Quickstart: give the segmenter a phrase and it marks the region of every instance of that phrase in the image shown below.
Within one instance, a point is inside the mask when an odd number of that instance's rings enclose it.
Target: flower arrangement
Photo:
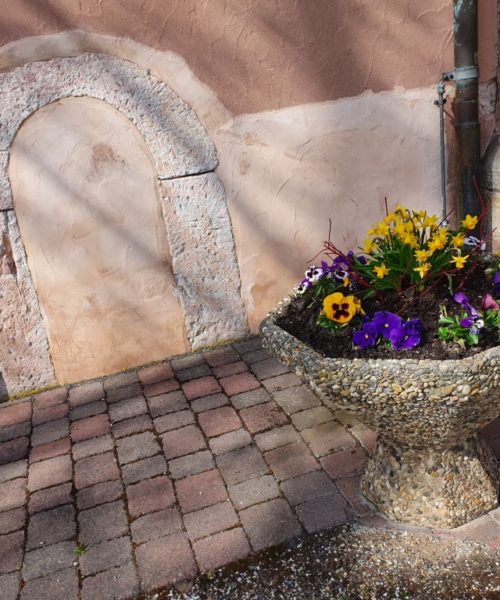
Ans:
[[[327,260],[322,260],[320,266],[313,265],[307,271],[297,290],[309,307],[320,307],[315,324],[335,334],[349,332],[351,347],[359,350],[377,347],[398,351],[412,349],[431,338],[466,348],[478,345],[486,332],[498,342],[500,327],[500,257],[490,257],[489,264],[485,263],[486,242],[475,234],[484,217],[467,215],[456,230],[450,228],[447,222],[424,211],[414,211],[398,205],[395,210],[370,229],[362,251],[342,253],[330,240],[324,243],[324,250]],[[439,299],[439,310],[433,332],[423,323],[422,312],[427,312],[425,304]],[[477,298],[477,290],[482,286],[488,286],[481,298]],[[478,286],[478,276],[482,283]]]

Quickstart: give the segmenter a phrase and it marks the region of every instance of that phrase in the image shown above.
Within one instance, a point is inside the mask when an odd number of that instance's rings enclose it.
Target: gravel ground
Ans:
[[[237,565],[208,574],[188,583],[180,584],[177,589],[146,596],[143,600],[321,600],[376,600],[380,599],[437,600],[483,600],[500,598],[500,556],[487,547],[476,543],[439,538],[426,534],[375,529],[355,524],[333,531],[319,533],[293,542],[289,545],[265,552]]]

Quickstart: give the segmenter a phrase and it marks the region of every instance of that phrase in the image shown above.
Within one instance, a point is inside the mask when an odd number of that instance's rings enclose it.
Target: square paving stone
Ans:
[[[1,484],[0,485],[0,511],[8,511],[23,506],[26,500],[26,478],[20,478],[18,479],[10,480]]]
[[[295,413],[291,416],[292,422],[299,431],[313,427],[333,420],[333,414],[327,407],[319,406]]]
[[[31,492],[44,488],[53,486],[71,480],[73,473],[70,455],[66,455],[68,454],[38,462],[30,465],[28,477],[28,487]]]
[[[213,457],[210,451],[206,450],[174,459],[168,463],[171,476],[175,479],[179,479],[191,475],[205,471],[210,470],[214,468],[214,462]]]
[[[146,480],[136,484],[129,485],[126,490],[129,512],[132,518],[141,516],[150,512],[155,512],[172,506],[175,502],[175,497],[172,482],[167,476],[161,476],[155,478]]]
[[[139,415],[147,413],[147,407],[145,398],[142,396],[137,396],[135,397],[121,400],[109,406],[109,415],[112,422],[114,423],[135,417]]]
[[[6,464],[24,459],[28,457],[28,453],[29,441],[27,437],[20,437],[0,444],[0,465]]]
[[[284,374],[289,372],[289,368],[282,363],[278,362],[275,358],[268,357],[267,359],[252,364],[251,369],[259,380],[266,379]]]
[[[106,397],[107,403],[114,403],[123,400],[127,399],[131,399],[137,396],[140,396],[142,392],[141,384],[138,382],[108,390]]]
[[[167,363],[162,363],[145,367],[139,370],[138,375],[141,382],[145,385],[151,384],[171,378],[174,374],[173,370],[169,362],[165,362]]]
[[[273,429],[264,433],[260,433],[255,436],[255,440],[256,444],[261,451],[271,450],[281,446],[301,441],[300,435],[292,425],[286,425],[282,427]]]
[[[237,361],[237,362],[226,364],[213,368],[214,373],[218,378],[222,378],[248,371],[248,366],[246,362],[242,361]]]
[[[75,567],[71,567],[37,579],[27,582],[21,591],[20,600],[32,600],[36,598],[36,600],[78,600],[79,596],[78,575]]]
[[[288,415],[311,408],[320,406],[320,402],[313,392],[309,390],[306,386],[302,385],[289,388],[283,390],[274,392],[273,396],[276,401]]]
[[[159,395],[148,399],[149,408],[153,417],[157,417],[187,409],[188,405],[185,396],[182,391],[175,391],[170,393]]]
[[[153,432],[145,432],[143,433],[137,434],[118,440],[116,444],[118,459],[121,465],[129,463],[152,456],[160,452],[160,447]]]
[[[248,445],[252,443],[252,439],[249,433],[245,429],[241,428],[210,439],[209,444],[211,451],[217,456]]]
[[[228,487],[229,494],[235,506],[240,510],[261,502],[275,498],[280,496],[280,489],[275,479],[270,475],[267,475],[253,479]]]
[[[78,406],[104,398],[104,390],[102,382],[90,382],[70,388],[69,393],[69,405],[72,407]]]
[[[107,540],[120,537],[128,533],[128,521],[124,506],[123,501],[117,501],[112,503],[102,505],[86,510],[80,512],[78,516],[79,526],[79,541],[84,545],[89,546]]]
[[[113,424],[112,427],[112,431],[115,439],[121,438],[136,433],[140,433],[153,428],[153,423],[149,415],[144,414]]]
[[[22,402],[6,403],[0,407],[0,428],[7,427],[26,421],[30,421],[32,414],[32,405],[30,401],[26,401]]]
[[[368,455],[361,447],[355,447],[350,449],[341,451],[327,456],[319,460],[327,473],[334,479],[349,477],[363,471],[368,461]]]
[[[292,373],[288,373],[278,376],[269,378],[262,381],[262,385],[266,388],[268,392],[273,393],[282,390],[301,385],[302,383],[301,379]]]
[[[288,422],[288,418],[281,410],[275,402],[270,402],[246,408],[240,411],[240,415],[244,422],[248,430],[252,433],[256,433],[284,425]]]
[[[367,451],[370,456],[372,456],[376,447],[377,433],[371,429],[360,423],[356,425],[350,429],[350,433],[358,440],[363,448]]]
[[[57,420],[64,417],[68,416],[69,410],[69,405],[65,404],[59,404],[45,408],[41,407],[35,406],[33,410],[32,423],[34,426],[42,424],[51,421]]]
[[[301,534],[301,528],[296,518],[293,514],[287,502],[283,499],[270,500],[270,501],[255,505],[240,512],[240,518],[244,529],[250,539],[253,549],[257,552],[264,549],[281,543]]]
[[[125,484],[135,483],[160,474],[166,474],[167,470],[167,464],[163,456],[157,455],[122,466],[122,477]]]
[[[171,459],[198,451],[206,448],[206,442],[200,430],[194,425],[189,426],[162,434],[161,437],[164,452],[167,459]]]
[[[238,517],[229,501],[225,501],[194,512],[189,513],[184,516],[184,523],[190,540],[193,541],[233,527],[239,524]]]
[[[224,479],[228,485],[236,484],[246,480],[266,474],[268,472],[268,468],[259,451],[255,446],[246,446],[246,447],[232,451],[215,458],[220,471]]]
[[[236,395],[256,389],[260,387],[260,383],[253,374],[247,372],[223,378],[220,380],[220,384],[227,395],[230,396]]]
[[[292,506],[296,505],[309,500],[334,493],[338,493],[338,489],[325,472],[321,471],[314,471],[285,481],[281,485],[281,489]]]
[[[138,596],[140,589],[135,566],[132,561],[128,563],[92,576],[88,576],[83,580],[81,596],[81,600],[129,600]]]
[[[163,587],[169,586],[176,582],[192,579],[197,573],[197,567],[186,534],[182,533],[177,533],[146,542],[136,549],[136,558],[143,591],[148,592]]]
[[[360,490],[360,484],[361,476],[356,476],[337,480],[336,484],[343,495],[349,502],[358,516],[363,516],[373,512],[375,508],[362,494]]]
[[[71,424],[71,438],[74,444],[75,443],[105,435],[110,432],[110,424],[108,416],[105,413],[82,419]]]
[[[162,433],[190,425],[195,423],[194,416],[190,410],[184,410],[172,413],[154,419],[154,425],[157,432]]]
[[[105,541],[87,548],[84,554],[79,558],[80,568],[83,576],[92,575],[124,564],[132,561],[132,547],[129,537],[122,537],[116,539]]]
[[[175,379],[169,379],[164,381],[160,381],[149,385],[145,385],[144,390],[145,396],[149,399],[155,396],[163,395],[179,390],[180,386],[179,382]]]
[[[181,516],[177,508],[170,508],[145,515],[132,522],[131,527],[132,538],[135,544],[138,544],[174,533],[182,531],[183,527]]]
[[[176,379],[182,383],[195,379],[207,376],[211,376],[212,372],[208,364],[201,364],[176,372]]]
[[[51,509],[64,504],[70,504],[72,501],[72,483],[66,483],[64,484],[44,489],[31,494],[29,499],[28,508],[28,512],[31,514],[45,510]]]
[[[29,462],[32,463],[70,453],[71,447],[71,442],[69,436],[61,439],[37,446],[30,451]]]
[[[221,365],[229,364],[240,360],[240,355],[234,348],[229,346],[229,347],[206,351],[203,353],[204,357],[208,364],[212,367],[217,367]]]
[[[356,444],[354,439],[341,425],[334,421],[318,425],[312,428],[303,430],[301,434],[303,438],[307,443],[315,456],[321,456],[344,449],[353,448]]]
[[[26,513],[24,508],[19,508],[4,512],[0,512],[0,534],[5,534],[13,532],[23,528],[25,523],[26,517]]]
[[[275,476],[280,480],[284,480],[292,478],[320,468],[319,464],[303,442],[299,442],[280,447],[265,453],[265,457]]]
[[[119,479],[120,473],[113,452],[108,452],[101,454],[85,458],[80,460],[75,463],[75,472],[74,481],[77,489],[81,489],[105,481],[109,481]]]
[[[27,476],[27,460],[21,460],[19,461],[13,462],[0,466],[0,483],[10,480]]]
[[[26,553],[22,570],[23,580],[27,581],[41,577],[72,566],[75,561],[75,556],[76,543],[73,541],[65,541],[50,546],[37,549]]]
[[[242,528],[238,527],[230,530],[221,532],[206,538],[199,540],[192,545],[201,571],[206,572],[213,569],[216,569],[245,558],[250,554],[251,550],[249,543]]]
[[[73,459],[76,461],[94,455],[112,451],[114,447],[112,436],[108,434],[102,436],[86,440],[73,444],[72,449]]]
[[[213,437],[241,428],[241,423],[234,409],[228,405],[223,407],[201,413],[198,416],[198,421],[201,428],[207,437]]]
[[[69,436],[69,419],[66,417],[33,427],[31,438],[31,445],[34,446],[47,443],[61,438]]]
[[[348,504],[340,494],[336,493],[306,501],[295,508],[298,517],[309,534],[323,529],[327,529],[342,525],[352,520],[353,516]]]
[[[184,393],[187,399],[191,401],[201,397],[211,395],[222,391],[220,385],[214,377],[208,376],[192,380],[183,384],[182,387]]]
[[[199,413],[217,408],[229,404],[229,399],[225,394],[219,393],[195,399],[191,403],[191,410],[195,412],[195,413]]]
[[[0,536],[0,575],[1,575],[21,569],[23,555],[24,531],[18,531],[16,532]]]
[[[177,495],[182,510],[185,514],[217,503],[226,500],[228,495],[219,471],[215,469],[197,474],[178,480],[175,484]]]
[[[269,393],[263,388],[259,387],[258,389],[253,390],[232,396],[230,401],[237,410],[244,409],[256,405],[262,404],[268,402],[272,399]]]
[[[27,541],[27,549],[30,550],[44,545],[46,546],[71,539],[76,533],[75,509],[70,505],[64,505],[50,510],[39,512],[31,516],[28,528]]]
[[[120,480],[116,480],[99,483],[90,487],[85,488],[79,491],[77,495],[77,506],[79,510],[87,509],[101,504],[105,504],[111,502],[120,498],[124,492],[122,484]]]
[[[18,596],[18,593],[20,585],[20,577],[18,573],[12,573],[0,576],[0,589],[2,600],[16,600]]]

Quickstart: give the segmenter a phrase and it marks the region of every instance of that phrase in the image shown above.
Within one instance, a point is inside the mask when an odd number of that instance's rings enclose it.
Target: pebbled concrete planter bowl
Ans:
[[[286,297],[261,324],[262,344],[275,358],[289,366],[327,404],[349,412],[377,432],[377,446],[363,476],[361,486],[363,492],[383,513],[395,520],[448,529],[462,525],[497,506],[500,486],[500,468],[495,456],[478,435],[477,431],[500,414],[500,346],[461,360],[359,359],[326,358],[278,326],[275,320],[284,312],[291,300],[293,295]]]

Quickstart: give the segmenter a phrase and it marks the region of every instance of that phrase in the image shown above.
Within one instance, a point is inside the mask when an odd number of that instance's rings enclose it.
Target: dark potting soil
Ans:
[[[326,330],[315,323],[322,309],[322,299],[313,300],[307,294],[294,298],[282,316],[277,319],[277,324],[286,331],[311,347],[324,356],[334,358],[385,358],[400,359],[404,358],[429,359],[455,359],[473,355],[500,343],[499,332],[481,330],[479,345],[464,349],[460,344],[445,342],[439,339],[437,334],[439,323],[440,305],[444,305],[449,315],[458,314],[462,308],[453,300],[445,278],[423,294],[416,294],[413,301],[407,302],[402,311],[398,296],[386,297],[383,308],[375,298],[363,303],[364,311],[370,316],[377,311],[384,310],[396,313],[405,318],[419,318],[423,326],[423,333],[420,345],[410,349],[396,350],[390,349],[381,344],[363,349],[353,346],[352,335],[357,328],[348,325],[337,331]],[[471,304],[480,311],[483,295],[490,291],[490,283],[482,270],[476,269],[467,279],[461,289],[468,297]],[[350,292],[345,290],[346,295]]]

